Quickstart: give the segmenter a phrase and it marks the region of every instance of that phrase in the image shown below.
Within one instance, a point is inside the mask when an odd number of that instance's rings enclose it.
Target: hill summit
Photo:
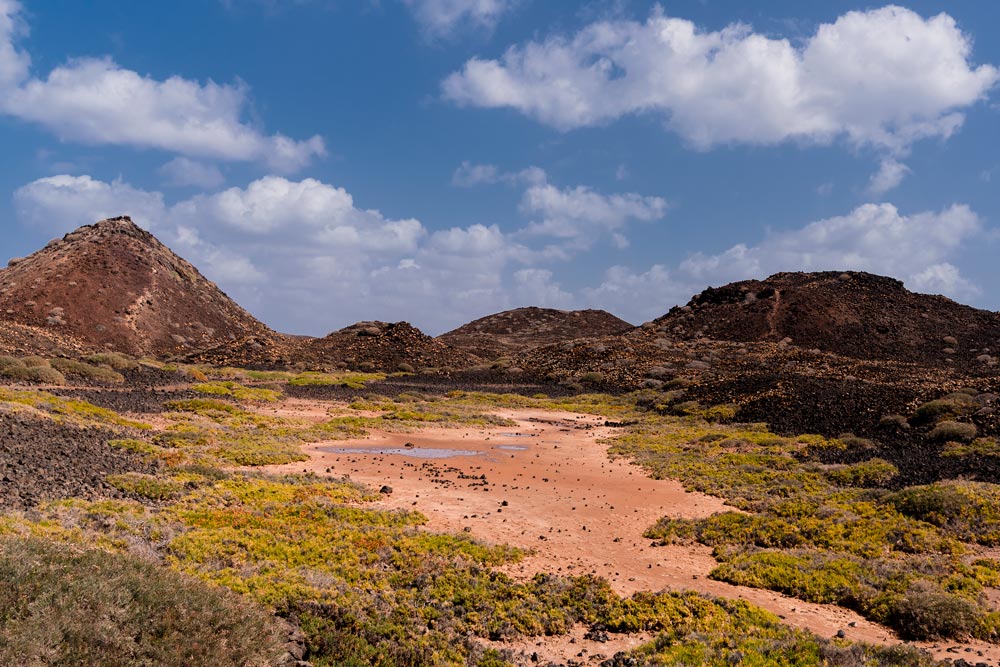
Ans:
[[[900,280],[861,272],[776,273],[765,280],[747,280],[704,290],[683,306],[675,307],[652,324],[671,338],[686,340],[705,339],[740,342],[788,342],[797,346],[860,359],[901,361],[935,365],[940,363],[967,362],[994,354],[1000,347],[1000,314],[956,303],[946,297],[914,293],[906,289]]]
[[[473,321],[456,329],[441,335],[438,339],[448,344],[484,357],[494,358],[545,345],[581,338],[592,338],[625,333],[633,328],[631,324],[605,311],[592,309],[571,311],[534,307],[525,307],[493,314]]]
[[[268,328],[245,311],[189,263],[178,256],[148,232],[136,226],[128,216],[122,216],[83,226],[27,257],[12,259],[6,268],[0,270],[0,320],[66,336],[97,348],[106,348],[137,355],[166,355],[218,344],[246,336],[271,334]]]

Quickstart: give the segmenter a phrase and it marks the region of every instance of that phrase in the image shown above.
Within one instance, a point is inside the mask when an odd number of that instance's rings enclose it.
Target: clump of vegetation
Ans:
[[[966,504],[964,511],[936,515],[920,510],[906,490],[895,496],[883,490],[897,477],[898,470],[885,460],[873,459],[854,464],[833,466],[823,464],[829,455],[870,451],[874,444],[846,435],[834,440],[815,435],[777,438],[762,425],[715,425],[696,415],[676,416],[646,414],[637,417],[638,424],[612,442],[611,453],[631,457],[657,477],[678,479],[691,489],[720,496],[744,512],[723,513],[699,521],[660,520],[646,535],[662,542],[694,540],[713,547],[719,566],[711,575],[726,582],[775,590],[810,601],[843,605],[903,632],[921,633],[922,638],[975,636],[992,641],[1000,627],[1000,615],[992,612],[983,591],[997,577],[982,569],[970,568],[962,559],[968,540],[993,544],[995,508],[991,499],[986,506]],[[941,608],[975,610],[974,622],[964,623],[968,615],[956,614],[962,627],[942,616],[939,624],[913,623],[913,607],[903,604],[911,587],[944,596]],[[976,488],[975,493],[990,499],[985,490]]]
[[[64,376],[57,370],[49,366],[49,362],[41,357],[27,357],[20,359],[8,356],[0,356],[0,378],[23,382],[56,385],[64,385],[66,381]]]
[[[130,495],[149,500],[160,501],[172,499],[180,496],[184,489],[184,484],[178,481],[150,475],[129,472],[123,474],[107,476],[106,481],[115,488]]]
[[[385,379],[385,374],[372,372],[335,374],[312,372],[303,372],[290,379],[289,384],[293,386],[341,386],[353,389],[363,389],[366,383]]]
[[[282,394],[278,391],[266,388],[246,387],[234,381],[221,381],[196,384],[191,387],[193,391],[207,395],[230,396],[240,401],[275,402],[281,398]]]
[[[106,366],[117,371],[131,370],[139,367],[139,363],[131,357],[122,353],[116,352],[106,352],[86,356],[85,361],[91,364],[99,366]]]
[[[61,358],[57,358],[50,361],[53,368],[66,375],[79,377],[89,381],[111,383],[120,383],[124,382],[124,376],[120,373],[107,366],[96,366],[83,361]]]
[[[318,435],[304,426],[287,420],[255,414],[225,400],[199,398],[166,402],[165,406],[170,410],[165,416],[175,423],[154,438],[154,444],[164,449],[163,457],[175,463],[189,463],[217,465],[258,466],[287,463],[306,459],[300,448],[302,442],[319,439]]]
[[[887,497],[884,501],[903,514],[934,525],[963,540],[990,546],[1000,546],[1000,486],[986,483],[957,481],[942,481],[934,484],[907,488]]]
[[[879,426],[884,429],[891,430],[905,430],[910,428],[909,422],[903,415],[897,414],[889,414],[882,417],[879,422]]]
[[[906,591],[894,610],[896,624],[903,629],[904,637],[917,638],[943,639],[962,636],[979,625],[981,618],[981,610],[974,601],[949,593],[940,586],[924,580],[915,582]],[[996,618],[991,623],[996,628]]]
[[[235,475],[213,480],[201,475],[198,488],[161,506],[142,507],[120,502],[54,504],[42,509],[46,525],[65,523],[84,528],[113,549],[136,548],[136,540],[168,562],[173,569],[244,594],[254,601],[295,619],[305,633],[313,664],[510,667],[503,654],[479,647],[476,638],[498,639],[566,633],[576,623],[599,624],[612,632],[660,632],[656,642],[635,652],[636,661],[666,665],[699,664],[727,666],[739,655],[749,664],[822,665],[829,657],[852,651],[872,665],[930,665],[913,650],[839,646],[782,624],[778,618],[741,601],[712,600],[693,593],[640,593],[626,599],[615,594],[606,581],[590,576],[570,577],[542,574],[520,583],[493,568],[520,559],[520,550],[484,545],[464,535],[432,534],[419,529],[425,517],[413,512],[386,512],[364,506],[378,495],[348,482],[323,480],[309,475],[274,477]],[[163,610],[148,609],[152,618]]]
[[[940,664],[924,652],[911,646],[878,647],[823,639],[806,632],[789,628],[770,614],[753,608],[745,602],[719,601],[712,606],[703,606],[695,613],[679,615],[650,644],[635,651],[632,658],[639,665],[730,667],[734,665],[764,665],[780,667],[816,667],[858,665],[889,667],[929,667]],[[689,603],[696,604],[698,598],[688,597]]]
[[[64,375],[54,368],[47,366],[32,366],[27,368],[27,375],[28,379],[39,384],[61,386],[66,384],[66,379]]]
[[[946,420],[937,423],[928,435],[932,440],[948,442],[950,441],[965,442],[971,442],[979,432],[975,425],[970,423]]]
[[[152,430],[150,425],[125,418],[110,410],[93,405],[85,401],[56,396],[47,392],[35,390],[17,390],[0,388],[0,404],[6,403],[16,406],[23,406],[33,409],[38,413],[57,420],[89,425],[111,425],[143,430]]]
[[[132,438],[121,438],[107,441],[109,446],[127,450],[139,454],[143,455],[151,459],[162,458],[165,452],[164,449],[146,441]]]
[[[898,475],[899,471],[896,466],[882,459],[876,458],[858,464],[838,466],[827,471],[827,476],[835,483],[841,486],[858,487],[884,487],[894,478]]]
[[[973,456],[982,457],[990,457],[995,458],[1000,457],[1000,444],[995,439],[983,438],[978,438],[969,443],[956,442],[954,441],[946,442],[941,454],[942,456],[953,457]]]
[[[81,549],[35,539],[18,539],[0,538],[0,659],[0,664],[69,666],[92,665],[187,667],[268,667],[275,664],[283,638],[279,625],[272,615],[249,600],[146,561],[131,556],[94,549]]]
[[[976,410],[977,406],[972,396],[966,393],[956,392],[941,398],[924,403],[917,408],[911,420],[914,425],[919,426],[933,424],[942,419],[959,417],[971,414]]]

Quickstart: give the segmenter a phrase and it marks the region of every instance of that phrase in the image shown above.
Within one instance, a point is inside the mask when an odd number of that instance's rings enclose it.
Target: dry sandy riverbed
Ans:
[[[606,578],[617,592],[628,595],[640,590],[693,590],[720,597],[745,599],[781,616],[789,624],[830,638],[842,629],[849,639],[880,643],[899,642],[893,632],[840,607],[808,603],[772,592],[730,585],[706,578],[716,563],[708,548],[698,545],[654,547],[641,534],[660,517],[699,518],[730,509],[718,498],[686,491],[677,481],[649,479],[642,469],[625,461],[610,461],[603,440],[615,431],[602,425],[603,420],[594,416],[534,410],[495,410],[495,414],[515,421],[518,426],[486,429],[427,428],[411,433],[375,433],[358,440],[320,442],[306,446],[309,461],[269,468],[274,472],[312,472],[347,477],[375,488],[387,485],[394,491],[379,502],[385,508],[418,510],[428,517],[427,530],[465,532],[490,543],[504,543],[534,550],[533,555],[505,570],[514,577],[529,578],[536,573],[593,574]],[[641,637],[622,638],[605,645],[580,638],[571,643],[566,639],[525,640],[515,647],[528,653],[536,650],[542,660],[580,659],[599,653],[607,655],[638,644]],[[960,644],[922,645],[941,657],[1000,662],[1000,648],[982,643]],[[261,411],[317,421],[328,418],[329,403],[295,400]]]

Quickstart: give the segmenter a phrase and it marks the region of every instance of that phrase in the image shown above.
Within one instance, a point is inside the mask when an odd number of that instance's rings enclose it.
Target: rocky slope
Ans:
[[[785,341],[801,348],[821,350],[859,359],[899,361],[935,365],[955,363],[966,365],[994,365],[1000,352],[1000,314],[961,305],[945,297],[911,293],[897,280],[865,273],[822,272],[818,273],[778,273],[763,281],[748,280],[706,290],[654,322],[654,329],[667,337],[688,340],[703,338],[738,342]]]
[[[0,273],[0,320],[17,325],[24,325],[77,340],[85,344],[138,355],[168,355],[253,335],[266,336],[273,333],[199,273],[194,266],[177,256],[151,234],[139,228],[126,216],[84,226],[52,242],[27,258],[14,258]]]
[[[10,355],[14,356],[37,355],[48,357],[67,355],[73,356],[95,351],[96,346],[73,336],[48,328],[38,327],[0,320],[0,355]]]
[[[533,307],[527,307],[502,312],[481,318],[439,336],[438,340],[485,358],[492,359],[537,347],[580,338],[592,338],[623,333],[632,329],[632,325],[603,310],[584,310],[570,311]]]
[[[406,322],[389,323],[373,322],[360,322],[330,334],[323,338],[299,340],[292,355],[295,360],[314,366],[341,367],[364,370],[375,370],[391,372],[402,370],[411,371],[426,368],[467,368],[483,362],[476,356],[430,337]]]

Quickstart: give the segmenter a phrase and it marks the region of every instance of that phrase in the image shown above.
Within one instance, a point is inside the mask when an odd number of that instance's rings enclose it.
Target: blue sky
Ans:
[[[699,0],[546,2],[539,0],[193,0],[159,3],[0,0],[0,245],[9,257],[27,254],[56,236],[103,217],[129,213],[260,318],[284,332],[322,334],[361,319],[407,320],[434,334],[491,312],[524,305],[604,308],[637,323],[657,316],[705,287],[786,270],[865,270],[899,277],[911,288],[997,310],[1000,280],[995,261],[1000,244],[1000,55],[998,3],[970,1],[900,5]]]

